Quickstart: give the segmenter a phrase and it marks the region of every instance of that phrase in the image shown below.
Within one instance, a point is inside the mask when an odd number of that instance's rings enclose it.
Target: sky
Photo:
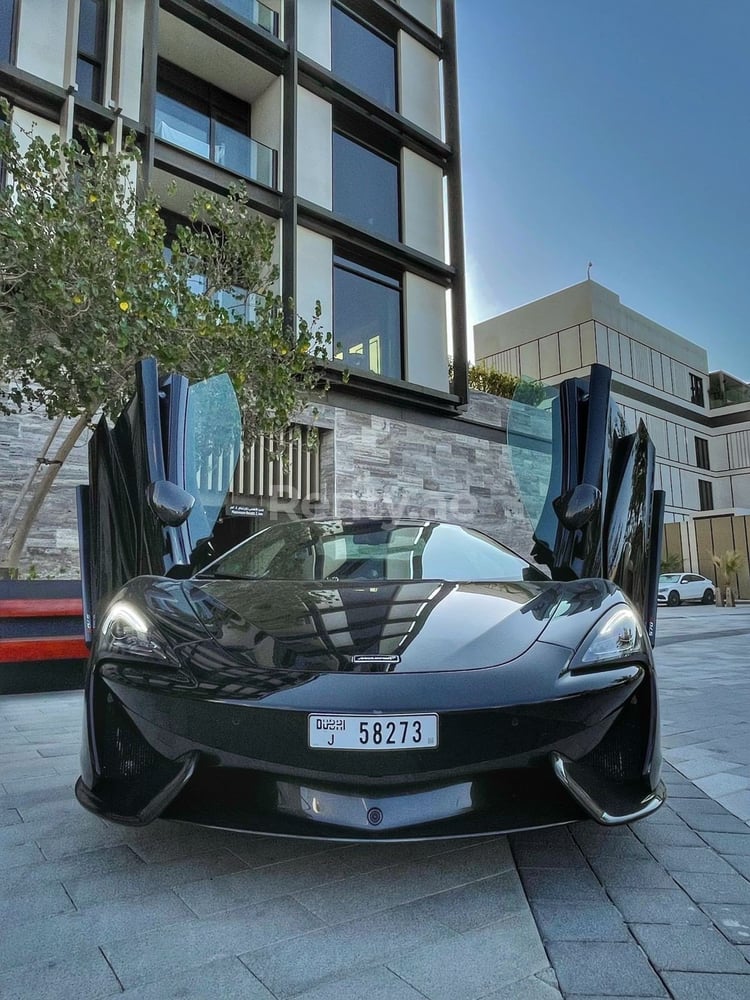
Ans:
[[[469,325],[584,280],[591,260],[591,278],[618,294],[623,304],[709,350],[709,365],[750,381],[750,0],[456,0]]]

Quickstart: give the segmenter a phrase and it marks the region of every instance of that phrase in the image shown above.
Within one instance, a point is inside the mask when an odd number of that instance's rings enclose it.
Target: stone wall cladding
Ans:
[[[472,391],[467,412],[456,420],[454,434],[407,420],[318,405],[321,448],[321,500],[309,509],[310,514],[366,515],[387,514],[454,520],[483,529],[526,556],[531,550],[531,531],[512,468],[508,445],[461,432],[461,421],[469,422],[480,435],[483,426],[493,431],[507,428],[509,400]],[[87,438],[82,438],[61,473],[33,528],[21,565],[21,576],[77,577],[79,573],[74,488],[87,479]],[[0,518],[4,521],[50,429],[50,421],[39,412],[18,417],[0,417]],[[290,506],[279,500],[279,509]]]
[[[333,503],[329,491],[322,499],[320,510],[342,516],[387,514],[454,520],[482,529],[527,556],[531,549],[531,528],[520,498],[507,445],[461,433],[461,420],[494,429],[506,429],[510,401],[472,391],[468,410],[455,424],[455,434],[402,420],[338,408],[335,412],[335,432],[321,440],[325,481],[335,480]]]
[[[87,481],[87,447],[88,435],[84,434],[60,471],[54,485],[33,526],[20,564],[20,576],[24,578],[31,576],[74,579],[79,577],[78,543],[75,487]],[[42,411],[22,415],[0,416],[0,523],[4,524],[26,479],[42,449],[53,424]],[[73,421],[63,421],[56,440],[60,443]]]

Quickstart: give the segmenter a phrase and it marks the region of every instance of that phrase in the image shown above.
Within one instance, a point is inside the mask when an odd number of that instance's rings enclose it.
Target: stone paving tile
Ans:
[[[668,872],[655,860],[634,860],[596,856],[590,859],[590,864],[601,881],[609,887],[641,887],[646,885],[652,888],[674,888],[674,881]]]
[[[268,946],[270,951],[283,950],[289,938],[296,944],[305,940],[320,926],[320,921],[294,900],[284,898],[236,909],[230,913],[204,919],[192,918],[160,927],[157,941],[151,933],[134,933],[103,944],[102,950],[126,989],[138,985],[168,979],[188,968],[201,966],[215,959],[227,958]],[[347,957],[340,955],[342,966],[346,967]]]
[[[67,913],[23,924],[6,924],[0,940],[0,967],[10,968],[33,962],[41,955],[52,960],[62,960],[80,952],[84,953],[93,945],[100,946],[112,941],[148,931],[151,939],[158,946],[158,939],[154,935],[154,930],[179,921],[185,924],[198,920],[172,892],[148,894],[93,906],[86,910]]]
[[[22,818],[18,810],[5,808],[0,810],[0,828],[4,828],[10,826],[18,824],[23,822]]]
[[[328,983],[295,996],[295,1000],[333,1000],[334,995],[336,1000],[424,1000],[424,994],[417,991],[407,983],[384,966],[379,966],[348,976],[337,978],[334,985]]]
[[[56,881],[40,885],[30,891],[27,887],[25,891],[14,893],[11,897],[0,898],[0,927],[6,928],[16,926],[25,922],[66,912],[75,911],[75,907],[61,884]]]
[[[506,871],[499,875],[480,879],[455,888],[441,891],[421,898],[414,903],[415,911],[422,918],[439,921],[456,932],[464,932],[502,919],[515,913],[527,911],[528,903],[518,875],[515,871]]]
[[[332,847],[324,842],[285,838],[263,837],[238,832],[218,830],[165,821],[158,821],[144,828],[125,831],[126,841],[133,851],[149,863],[180,860],[220,848],[230,851],[243,861],[246,867],[252,868],[314,854],[328,853],[345,850],[340,846]]]
[[[57,789],[67,796],[71,795],[72,785],[70,778],[53,771],[51,773],[33,777],[25,777],[8,780],[3,780],[2,785],[9,799],[14,801],[22,800],[30,793],[35,793],[39,796],[44,797],[50,791]]]
[[[548,942],[547,949],[558,977],[561,989],[566,997],[581,995],[589,997],[593,995],[630,997],[634,996],[667,997],[667,992],[643,953],[634,942]]]
[[[69,998],[77,1000],[96,1000],[113,995],[121,995],[117,979],[98,948],[90,947],[87,951],[68,961],[45,960],[0,973],[0,996],[5,1000],[61,1000]]]
[[[321,891],[326,895],[332,892],[334,884],[347,876],[347,867],[339,860],[334,861],[326,854],[317,854],[273,864],[262,868],[249,868],[238,858],[238,867],[226,875],[209,875],[203,878],[184,880],[184,884],[176,889],[179,895],[198,916],[207,916],[251,903],[255,903],[292,894],[300,896],[307,887],[322,887]]]
[[[466,847],[419,862],[352,876],[327,885],[324,890],[313,889],[306,891],[291,890],[297,899],[323,919],[338,922],[356,918],[361,915],[362,899],[368,899],[371,909],[386,909],[435,893],[462,885],[512,869],[513,863],[506,838],[499,838],[479,845]]]
[[[0,898],[7,898],[23,892],[31,886],[57,881],[63,882],[83,876],[90,876],[100,873],[119,871],[123,877],[130,871],[143,867],[143,862],[124,845],[88,852],[56,862],[45,862],[21,866],[0,872]]]
[[[747,833],[737,832],[720,832],[706,831],[701,833],[702,839],[721,854],[725,856],[731,856],[736,855],[750,857],[750,828]]]
[[[80,815],[54,815],[0,829],[0,850],[13,846],[36,842],[44,852],[45,843],[58,839],[76,837],[85,833],[90,834],[95,838],[97,834],[107,835],[108,829],[104,821],[93,815],[86,813],[79,809]]]
[[[561,1000],[562,995],[558,989],[550,983],[545,982],[541,977],[543,973],[529,977],[486,995],[482,1000]]]
[[[710,904],[704,904],[702,908],[715,924],[729,940],[736,944],[750,944],[750,905]]]
[[[15,867],[27,865],[36,862],[43,861],[44,857],[36,844],[32,843],[18,846],[5,846],[0,852],[0,874]]]
[[[58,836],[51,835],[39,838],[38,843],[46,859],[52,861],[58,861],[85,852],[126,844],[128,831],[127,827],[103,823],[93,823],[87,818],[88,814],[81,809],[84,818],[71,817],[73,832],[62,831]]]
[[[705,847],[705,838],[695,832],[686,824],[680,826],[674,825],[662,825],[656,824],[648,825],[644,822],[633,824],[634,833],[649,849],[654,845],[663,845],[673,847]]]
[[[148,865],[131,870],[126,880],[117,872],[104,873],[88,877],[70,878],[65,881],[65,886],[76,905],[80,908],[101,902],[133,896],[163,888],[174,888],[194,880],[196,876],[209,879],[245,868],[244,863],[229,852],[220,850],[183,861]]]
[[[541,900],[532,903],[532,910],[541,936],[544,941],[626,941],[631,939],[628,929],[619,910],[611,902],[585,903],[557,902]]]
[[[442,942],[432,943],[388,962],[388,967],[431,1000],[473,1000],[546,968],[549,963],[531,914],[527,912],[514,915],[496,923],[468,932],[449,942],[447,946]]]
[[[733,813],[743,820],[750,821],[750,790],[742,790],[721,796],[722,804]]]
[[[71,756],[77,759],[80,752],[80,737],[73,742],[67,742],[43,744],[37,744],[37,750],[40,755],[45,758],[53,758],[65,756]]]
[[[163,979],[116,994],[126,1000],[231,1000],[236,997],[245,1000],[274,1000],[272,995],[235,956],[213,961],[199,967],[173,973],[168,979]],[[413,1000],[405,995],[403,1000]]]
[[[534,901],[546,899],[573,902],[597,902],[607,899],[598,878],[590,870],[566,869],[527,869],[523,868],[519,870],[528,898]]]
[[[740,773],[744,769],[740,768],[735,772],[726,773],[724,772],[704,778],[697,778],[695,784],[713,798],[719,798],[733,792],[750,788],[750,778]]]
[[[691,828],[702,834],[705,832],[717,832],[746,833],[750,828],[741,820],[737,817],[727,812],[717,814],[708,814],[700,816],[691,817]]]
[[[733,974],[690,973],[665,971],[661,975],[675,1000],[750,1000],[750,976]]]
[[[662,845],[653,844],[650,848],[657,860],[671,872],[688,872],[732,874],[732,867],[714,851],[707,846],[697,847]]]
[[[530,868],[587,868],[587,862],[580,849],[573,841],[561,848],[547,848],[527,844],[521,836],[515,836],[512,841],[513,854],[517,865]]]
[[[734,869],[743,875],[746,879],[750,880],[750,857],[742,856],[727,856],[727,860]]]
[[[631,888],[608,888],[608,894],[626,921],[630,923],[647,923],[677,925],[686,924],[705,924],[709,922],[705,914],[681,888],[676,887],[671,889]]]
[[[386,964],[393,968],[390,959],[402,952],[414,950],[435,943],[443,958],[443,964],[461,936],[437,921],[415,920],[414,903],[357,920],[322,928],[292,939],[241,954],[242,962],[278,997],[286,997],[307,991],[369,966]]]
[[[678,927],[650,924],[632,924],[631,929],[652,963],[659,970],[731,973],[750,972],[750,968],[737,950],[713,926],[684,926]]]
[[[743,904],[750,903],[750,883],[739,874],[733,875],[694,873],[676,873],[675,878],[696,903],[730,903]]]

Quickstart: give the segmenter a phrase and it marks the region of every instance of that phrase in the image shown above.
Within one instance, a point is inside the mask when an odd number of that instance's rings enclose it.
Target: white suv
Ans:
[[[712,604],[715,599],[714,583],[709,579],[695,574],[685,573],[670,573],[659,576],[658,604],[666,604],[670,606],[678,606],[684,601],[695,601],[705,604]]]

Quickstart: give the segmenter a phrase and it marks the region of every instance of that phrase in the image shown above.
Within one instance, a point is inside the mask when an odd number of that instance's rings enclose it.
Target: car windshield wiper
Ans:
[[[238,574],[223,572],[199,572],[193,579],[215,579],[238,580],[242,580],[249,581],[262,579],[262,577],[258,576]]]

